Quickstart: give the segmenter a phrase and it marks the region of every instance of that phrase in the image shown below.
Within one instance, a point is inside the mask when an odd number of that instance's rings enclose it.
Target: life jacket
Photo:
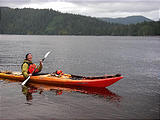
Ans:
[[[36,65],[35,64],[30,64],[29,68],[28,68],[28,73],[33,73],[34,72],[34,73],[37,73],[40,70],[36,69]],[[35,69],[36,69],[36,70]],[[34,71],[35,70],[35,71]]]
[[[32,74],[34,72],[34,73],[38,73],[39,71],[38,69],[36,69],[36,65],[32,63],[25,62],[22,64],[22,67],[24,63],[27,63],[28,64],[28,74]],[[36,69],[36,70],[35,69]],[[35,70],[35,71],[34,70]]]

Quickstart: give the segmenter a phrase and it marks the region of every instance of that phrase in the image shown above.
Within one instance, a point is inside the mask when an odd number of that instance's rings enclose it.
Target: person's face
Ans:
[[[32,55],[30,53],[27,57],[28,62],[29,61],[32,61]]]

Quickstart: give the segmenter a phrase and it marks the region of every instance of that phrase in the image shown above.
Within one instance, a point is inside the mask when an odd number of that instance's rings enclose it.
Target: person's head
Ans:
[[[32,61],[32,55],[33,54],[30,53],[26,54],[26,55],[25,59],[29,61]]]

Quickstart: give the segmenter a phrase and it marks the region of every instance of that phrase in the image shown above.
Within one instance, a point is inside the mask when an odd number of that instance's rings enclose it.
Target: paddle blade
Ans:
[[[52,52],[50,51],[46,53],[44,57],[44,59]]]
[[[21,84],[23,87],[30,78],[30,76]]]

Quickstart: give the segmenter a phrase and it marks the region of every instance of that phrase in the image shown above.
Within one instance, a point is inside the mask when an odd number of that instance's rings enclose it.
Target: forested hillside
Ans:
[[[14,9],[5,7],[1,7],[0,10],[0,34],[20,34],[27,35],[25,34],[34,35],[118,35],[132,35],[136,36],[139,35],[143,36],[148,35],[160,35],[160,21],[145,22],[136,24],[127,25],[119,24],[115,24],[102,21],[96,18],[86,16],[63,13],[58,12],[51,9],[31,9],[33,8]]]

